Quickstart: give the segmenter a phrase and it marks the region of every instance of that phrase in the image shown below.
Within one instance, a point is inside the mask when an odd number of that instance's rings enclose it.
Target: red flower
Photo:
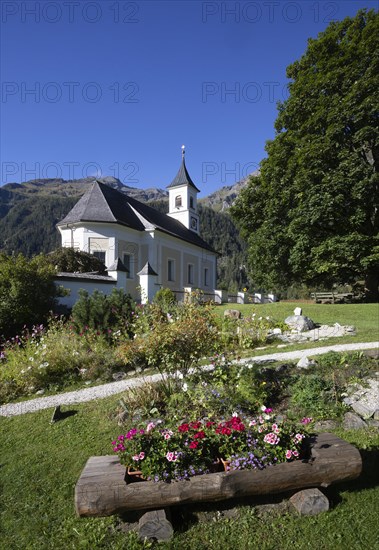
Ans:
[[[215,423],[211,421],[207,421],[209,422],[206,422],[206,427],[209,428],[215,424]]]
[[[199,442],[197,441],[193,441],[189,444],[189,448],[192,449],[197,449]]]
[[[201,422],[197,421],[198,422],[191,422],[189,425],[190,428],[195,429],[199,429],[201,426]]]
[[[206,434],[202,431],[200,431],[195,434],[194,435],[193,437],[197,439],[201,439],[206,437]]]
[[[186,423],[184,423],[178,427],[178,431],[181,432],[185,432],[189,431],[189,425]]]

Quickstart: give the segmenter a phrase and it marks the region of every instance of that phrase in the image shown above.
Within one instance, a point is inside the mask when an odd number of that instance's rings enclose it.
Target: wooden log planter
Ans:
[[[361,474],[362,464],[360,453],[355,447],[332,434],[324,433],[310,439],[310,458],[269,467],[263,470],[246,470],[207,474],[193,477],[188,480],[169,483],[146,481],[126,484],[125,479],[125,467],[120,464],[117,456],[101,456],[89,458],[75,487],[75,504],[77,515],[86,517],[107,516],[131,510],[156,510],[175,505],[200,502],[213,502],[246,496],[271,494],[313,487],[326,487],[332,484],[357,478]]]

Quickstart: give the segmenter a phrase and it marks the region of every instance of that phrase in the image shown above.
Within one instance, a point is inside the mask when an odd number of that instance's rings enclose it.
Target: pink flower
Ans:
[[[139,461],[139,455],[133,455],[132,458],[134,461]]]
[[[154,426],[156,426],[154,422],[149,422],[147,426],[146,431],[148,433],[156,427]]]
[[[176,461],[178,456],[177,453],[173,452],[167,452],[166,457],[167,460],[171,462],[175,462]]]
[[[298,433],[295,435],[295,439],[299,442],[305,437],[303,434]]]
[[[170,439],[173,434],[174,433],[170,430],[164,430],[166,431],[162,432],[163,437],[167,440]]]
[[[294,451],[292,451],[293,456],[295,456],[297,458],[299,456],[299,452],[296,450]]]
[[[264,440],[264,442],[271,444],[271,445],[275,445],[279,443],[280,439],[277,435],[272,432],[269,432],[271,433],[265,435]]]
[[[250,421],[249,426],[255,426],[257,423],[258,422],[254,419]]]
[[[289,459],[287,460],[291,459],[292,455],[292,451],[291,450],[287,450],[285,454],[286,459]]]
[[[142,460],[145,458],[145,454],[144,452],[140,452],[139,455],[139,459]]]

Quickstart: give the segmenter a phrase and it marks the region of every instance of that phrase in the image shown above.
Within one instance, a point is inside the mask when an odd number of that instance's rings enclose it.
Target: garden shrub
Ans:
[[[80,333],[87,328],[99,331],[105,334],[109,334],[113,330],[120,330],[123,334],[132,335],[132,321],[135,308],[135,304],[130,295],[125,293],[123,289],[113,289],[111,295],[105,295],[96,289],[91,295],[86,291],[82,289],[79,292],[79,299],[75,304],[72,310],[72,321],[76,331]]]
[[[223,344],[228,350],[238,346],[241,349],[251,349],[260,345],[267,343],[268,340],[272,338],[272,329],[279,328],[283,331],[288,330],[288,327],[285,323],[277,321],[269,316],[263,317],[254,312],[239,319],[232,319],[228,317],[224,317],[221,322],[220,333],[220,337]]]
[[[176,297],[172,290],[168,288],[161,288],[156,294],[153,299],[153,303],[159,306],[165,313],[169,313],[176,304],[177,302]]]
[[[99,377],[105,380],[109,380],[113,371],[121,368],[121,363],[116,357],[113,349],[106,338],[88,329],[85,333],[78,335],[61,319],[51,320],[49,329],[42,327],[31,332],[25,331],[21,337],[12,339],[5,344],[0,361],[0,400],[5,401],[24,395],[29,395],[41,389],[59,389],[74,381],[87,380],[93,380]]]
[[[196,366],[203,357],[212,353],[218,344],[218,333],[216,320],[210,306],[205,306],[191,302],[184,304],[177,304],[171,314],[165,314],[157,304],[148,304],[142,308],[137,309],[133,326],[135,334],[133,343],[125,343],[121,345],[118,351],[119,356],[123,358],[125,363],[129,365],[133,364],[133,352],[137,351],[138,361],[144,357],[146,362],[146,366],[151,366],[162,372],[173,374],[179,371],[185,376],[191,367]]]
[[[318,374],[303,374],[299,376],[298,380],[291,385],[290,390],[291,397],[289,402],[295,413],[302,410],[302,414],[320,419],[335,417],[339,415],[343,409],[338,399],[336,388],[333,384],[332,380],[328,380]]]

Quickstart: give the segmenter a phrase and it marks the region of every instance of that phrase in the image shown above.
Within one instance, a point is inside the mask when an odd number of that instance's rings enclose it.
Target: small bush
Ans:
[[[165,313],[169,313],[177,303],[176,297],[172,290],[168,288],[161,288],[156,294],[153,300],[153,303],[159,306]]]
[[[72,310],[72,322],[77,332],[81,333],[88,328],[108,334],[113,330],[120,330],[123,334],[132,335],[132,321],[135,308],[135,304],[130,295],[125,293],[123,289],[113,289],[111,294],[108,297],[96,289],[90,296],[86,290],[79,290],[79,299],[74,306]]]

